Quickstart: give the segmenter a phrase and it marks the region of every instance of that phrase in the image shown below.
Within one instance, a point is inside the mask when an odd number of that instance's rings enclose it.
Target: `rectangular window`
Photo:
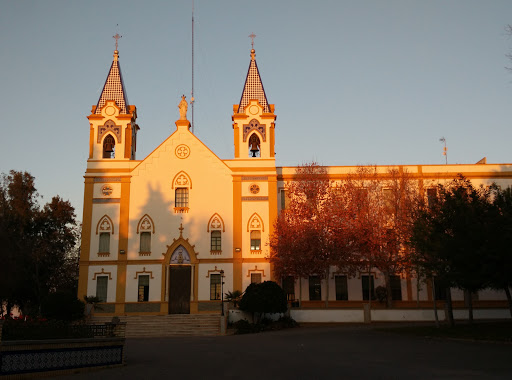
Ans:
[[[220,300],[221,298],[221,274],[210,274],[210,300]]]
[[[314,300],[321,300],[321,280],[319,276],[309,276],[309,299],[313,301]]]
[[[175,195],[175,207],[188,207],[189,205],[189,189],[187,188],[176,188]]]
[[[438,300],[446,300],[446,288],[441,282],[438,278],[434,277],[434,283],[435,299]]]
[[[258,284],[262,282],[262,274],[260,273],[251,273],[251,283],[254,283]]]
[[[221,251],[221,231],[215,230],[213,231],[211,231],[211,251]]]
[[[96,279],[97,284],[96,285],[96,296],[100,301],[101,302],[106,302],[107,300],[108,280],[108,276],[97,276]]]
[[[437,199],[437,188],[428,188],[427,191],[427,206],[430,208],[432,208],[435,203]]]
[[[251,231],[250,239],[251,241],[251,250],[261,250],[261,232],[259,231]]]
[[[371,280],[370,282],[369,280],[369,276],[367,275],[363,275],[361,276],[362,284],[363,300],[369,300],[369,296],[370,290],[371,289],[372,300],[376,300],[374,285],[374,276],[372,275],[370,276]]]
[[[335,280],[336,300],[344,300],[344,301],[348,300],[348,295],[347,276],[345,275],[338,275],[335,276]]]
[[[394,209],[393,194],[393,189],[383,189],[383,193],[384,207],[385,211],[389,214],[393,213]]]
[[[138,280],[138,300],[139,302],[143,302],[148,301],[149,297],[149,275],[139,275]]]
[[[280,192],[281,210],[284,210],[288,208],[289,202],[290,200],[288,196],[288,190],[283,189],[282,188]]]
[[[295,300],[295,280],[293,276],[287,276],[282,279],[282,287],[287,296],[287,300],[292,301],[290,300]]]
[[[392,300],[397,300],[401,301],[402,300],[402,296],[401,281],[400,276],[392,275],[390,277],[391,292],[392,294]]]
[[[110,233],[108,232],[101,232],[99,235],[99,252],[102,253],[109,253],[110,251]]]
[[[141,232],[140,237],[140,252],[151,252],[151,233],[149,232]]]

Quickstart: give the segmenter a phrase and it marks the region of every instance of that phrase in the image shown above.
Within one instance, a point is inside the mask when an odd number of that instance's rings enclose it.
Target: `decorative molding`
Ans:
[[[220,255],[222,254],[222,250],[211,250],[210,253],[212,255]]]
[[[98,257],[108,257],[110,256],[110,252],[99,252],[97,253]]]
[[[242,181],[266,181],[268,180],[268,176],[242,176]]]
[[[176,157],[177,157],[180,159],[185,159],[189,157],[190,153],[190,149],[187,145],[183,144],[181,144],[176,147],[175,152]]]
[[[246,197],[241,197],[242,201],[268,201],[268,196],[244,196]]]
[[[114,225],[111,219],[108,215],[104,215],[99,221],[96,227],[96,235],[98,235],[99,231],[109,232],[114,235]]]
[[[259,250],[251,250],[250,253],[255,255],[260,254],[262,254],[262,250],[261,249]]]
[[[249,269],[248,272],[247,277],[249,277],[250,279],[251,273],[262,273],[262,277],[266,277],[265,272],[263,269],[258,269],[257,265],[256,267],[255,265],[254,269]]]
[[[175,189],[176,187],[185,188],[183,187],[192,189],[192,182],[190,177],[185,171],[181,171],[177,173],[173,179],[172,184],[172,189]]]
[[[95,198],[91,201],[93,201],[93,203],[103,203],[101,204],[108,203],[120,203],[120,198]]]
[[[210,230],[219,230],[221,226],[222,228],[222,232],[225,232],[225,226],[224,222],[222,218],[218,213],[214,213],[210,218],[207,225],[207,232],[210,232]],[[217,226],[212,225],[216,222],[217,222],[220,224]]]
[[[223,269],[218,269],[216,265],[213,270],[208,270],[208,272],[206,276],[206,278],[209,278],[211,273],[215,273],[216,272],[221,273],[219,272]]]
[[[146,273],[150,274],[150,279],[154,279],[153,274],[153,272],[151,271],[147,271],[146,272],[145,267],[143,267],[143,271],[137,271],[135,275],[134,279],[137,279],[140,274]]]
[[[263,220],[257,213],[253,213],[249,219],[249,220],[247,224],[247,233],[251,230],[261,230],[262,232],[266,231],[264,229],[264,225]]]
[[[174,213],[188,213],[189,209],[189,207],[174,207]]]
[[[266,140],[266,125],[264,124],[260,124],[257,119],[253,119],[248,123],[250,124],[244,124],[243,127],[243,142],[247,142],[247,138],[251,131],[256,130],[262,137],[264,143]]]
[[[110,184],[106,184],[102,186],[101,191],[102,195],[105,196],[110,196],[112,194],[113,190],[112,186]]]
[[[95,177],[94,180],[94,182],[98,183],[107,182],[121,182],[121,177]]]
[[[253,194],[258,194],[260,191],[260,186],[257,184],[254,183],[249,186],[249,191]]]
[[[115,123],[111,120],[107,120],[103,126],[98,126],[97,144],[101,142],[104,136],[106,136],[110,131],[115,136],[118,143],[122,143],[122,126],[115,125]]]
[[[139,256],[150,256],[151,254],[151,252],[139,252]]]
[[[92,280],[96,280],[97,279],[97,275],[108,275],[110,281],[111,280],[112,280],[111,272],[105,272],[103,267],[102,269],[101,267],[101,272],[95,272],[93,277]]]
[[[154,223],[151,217],[147,214],[146,214],[142,216],[137,225],[137,228],[136,233],[139,234],[139,231],[142,230],[145,232],[149,231],[148,230],[154,234],[155,232],[155,228]],[[149,228],[148,229],[147,224],[145,228],[143,224],[145,222],[147,222],[149,224]]]

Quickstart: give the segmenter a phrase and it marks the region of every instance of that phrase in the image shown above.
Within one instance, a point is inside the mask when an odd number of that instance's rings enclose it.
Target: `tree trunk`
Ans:
[[[326,295],[325,304],[326,310],[329,306],[329,267],[326,271]]]
[[[369,321],[371,324],[371,311],[372,295],[372,281],[371,272],[371,268],[369,265],[368,274],[368,285],[369,301],[368,305],[369,315]]]
[[[504,288],[507,298],[509,306],[510,313],[512,319],[512,299],[509,287],[507,286],[504,287]]]
[[[473,307],[472,292],[468,290],[465,290],[465,296],[467,300],[468,314],[468,320],[469,324],[472,324],[473,322]]]
[[[446,316],[449,322],[451,328],[455,327],[455,323],[453,315],[453,310],[450,287],[446,287],[446,299],[445,303],[446,307]]]
[[[431,287],[432,293],[433,305],[435,320],[436,327],[438,328],[440,327],[438,313],[436,299],[435,287],[434,282],[434,278],[431,278],[432,285]]]
[[[302,305],[302,279],[300,276],[298,280],[299,282],[299,309]]]
[[[420,306],[420,299],[419,301],[420,295],[420,277],[418,273],[417,276],[416,292],[417,304],[417,308],[421,307]]]
[[[386,290],[386,307],[388,308],[392,308],[393,304],[392,295],[391,283],[390,279],[390,275],[389,271],[384,271],[385,284]]]

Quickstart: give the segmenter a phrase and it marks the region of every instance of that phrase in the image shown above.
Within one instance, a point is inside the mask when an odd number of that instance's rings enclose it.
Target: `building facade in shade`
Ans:
[[[104,303],[100,312],[108,314],[142,314],[193,313],[218,311],[222,292],[245,289],[251,282],[275,280],[283,285],[290,300],[300,298],[306,306],[322,306],[328,293],[330,306],[358,306],[368,297],[368,288],[384,284],[383,276],[376,271],[351,277],[335,271],[325,281],[315,276],[303,279],[275,279],[268,259],[269,251],[268,243],[277,214],[286,206],[286,183],[294,179],[295,167],[276,167],[274,148],[275,142],[275,120],[274,105],[268,102],[256,62],[256,54],[252,48],[249,67],[240,102],[232,107],[234,158],[220,159],[191,132],[184,100],[180,104],[180,119],[175,122],[176,130],[143,160],[136,160],[138,131],[136,106],[128,104],[117,49],[100,98],[88,117],[90,125],[89,155],[85,177],[83,223],[78,296],[97,296]],[[512,164],[489,164],[481,163],[464,165],[428,165],[378,166],[377,170],[384,175],[392,168],[408,171],[425,191],[462,173],[476,185],[496,183],[503,186],[512,185]],[[415,278],[406,273],[392,277],[393,298],[404,304],[431,300],[430,286],[422,286],[418,292]],[[357,168],[335,166],[326,168],[331,180],[341,180]],[[480,301],[495,305],[506,298],[499,292],[481,291],[478,296]],[[453,291],[453,299],[463,301],[463,292]]]

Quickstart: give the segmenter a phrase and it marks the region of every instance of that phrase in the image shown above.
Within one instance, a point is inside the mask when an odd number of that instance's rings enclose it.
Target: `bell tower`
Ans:
[[[116,34],[116,49],[113,56],[114,58],[101,94],[96,105],[92,107],[91,113],[88,117],[90,126],[89,160],[135,160],[137,130],[138,132],[139,128],[136,122],[136,107],[128,104],[127,96],[123,81],[119,60],[119,53],[117,49],[117,39],[121,37]]]
[[[275,141],[275,133],[274,135],[276,115],[274,113],[274,105],[268,103],[256,61],[256,54],[253,47],[251,50],[251,59],[242,95],[239,104],[233,105],[233,114],[232,118],[233,122],[235,155],[235,159],[274,159],[275,155],[274,149]]]

